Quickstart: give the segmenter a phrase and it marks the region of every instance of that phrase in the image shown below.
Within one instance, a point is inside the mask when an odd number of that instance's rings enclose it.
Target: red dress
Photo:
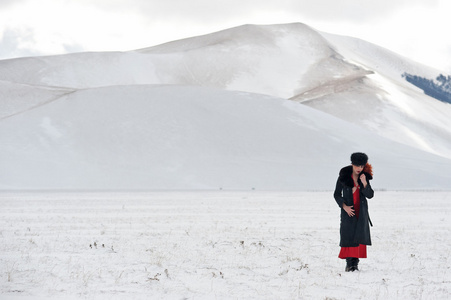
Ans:
[[[367,258],[367,249],[366,245],[364,245],[360,244],[359,246],[355,247],[341,247],[341,250],[338,257],[344,259],[349,257],[360,258]],[[356,190],[353,194],[353,197],[355,216],[357,218],[359,217],[360,203],[360,191],[359,186],[354,183],[354,186],[358,188]]]

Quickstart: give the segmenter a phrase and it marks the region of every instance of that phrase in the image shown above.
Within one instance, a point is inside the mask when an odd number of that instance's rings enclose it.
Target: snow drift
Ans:
[[[191,38],[131,52],[85,53],[44,57],[34,57],[0,61],[1,98],[0,135],[2,146],[0,150],[0,187],[4,189],[110,189],[186,189],[199,188],[228,189],[330,189],[334,184],[339,168],[348,163],[351,151],[366,151],[375,165],[375,182],[379,188],[447,188],[451,171],[451,106],[428,97],[402,79],[400,74],[408,72],[430,77],[436,71],[365,42],[319,32],[302,24],[266,26],[247,25],[203,36]]]

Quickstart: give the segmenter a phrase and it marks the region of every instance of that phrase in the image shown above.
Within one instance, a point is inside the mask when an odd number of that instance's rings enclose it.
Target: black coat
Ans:
[[[354,186],[354,182],[352,178],[352,165],[351,165],[341,169],[338,177],[334,194],[334,197],[338,205],[341,209],[340,240],[340,247],[355,247],[360,245],[358,244],[371,245],[370,226],[369,227],[370,220],[368,210],[368,205],[367,198],[370,199],[375,195],[369,181],[372,179],[372,175],[364,171],[362,172],[366,175],[367,185],[364,189],[362,182],[358,178],[358,183],[360,186],[360,206],[359,217],[357,220],[356,216],[350,217],[342,207],[344,202],[348,206],[353,206],[353,196],[352,189]]]

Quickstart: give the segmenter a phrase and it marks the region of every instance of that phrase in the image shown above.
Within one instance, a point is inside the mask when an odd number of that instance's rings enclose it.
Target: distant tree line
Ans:
[[[422,77],[406,73],[402,74],[402,75],[407,81],[423,90],[426,95],[433,97],[439,100],[444,102],[451,103],[451,76],[446,76],[441,74],[434,80],[429,79]]]

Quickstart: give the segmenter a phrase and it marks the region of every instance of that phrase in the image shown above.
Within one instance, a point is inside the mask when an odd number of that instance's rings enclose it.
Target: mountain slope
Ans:
[[[362,126],[382,136],[444,157],[451,158],[451,117],[451,105],[447,104],[425,95],[423,91],[410,84],[402,76],[403,72],[407,72],[433,78],[437,77],[438,71],[406,59],[390,51],[364,41],[353,38],[333,35],[322,33],[348,61],[365,69],[371,70],[375,73],[350,82],[332,84],[317,87],[310,91],[292,98],[297,101],[354,123],[358,126]]]
[[[265,94],[298,101],[368,129],[377,134],[398,142],[445,157],[451,158],[451,117],[451,106],[433,100],[401,77],[402,73],[407,72],[427,77],[438,75],[439,71],[411,61],[385,49],[361,40],[319,32],[302,23],[264,26],[246,25],[202,36],[190,38],[140,50],[127,52],[85,53],[46,57],[29,58],[0,61],[0,79],[16,83],[78,89],[117,85],[150,84],[177,84],[203,86]]]
[[[0,79],[29,84],[75,88],[89,88],[113,85],[146,84],[174,84],[207,86],[265,94],[287,98],[297,95],[300,91],[309,89],[334,78],[364,76],[368,71],[344,61],[323,36],[308,26],[299,24],[293,24],[266,26],[246,25],[203,36],[190,38],[132,52],[81,53],[57,56],[18,59],[1,61]]]
[[[422,91],[406,82],[401,76],[405,71],[428,77],[436,71],[408,60],[387,50],[360,40],[322,33],[300,23],[266,26],[246,25],[214,33],[129,52],[86,53],[17,59],[0,61],[0,114],[1,164],[6,167],[0,172],[1,188],[199,188],[320,189],[333,187],[337,170],[347,163],[351,151],[366,151],[379,168],[376,182],[382,188],[445,188],[449,182],[451,151],[451,106],[424,95]],[[445,174],[437,175],[439,168]]]
[[[74,90],[34,86],[10,82],[0,81],[0,120],[31,109],[38,106],[43,105],[60,97],[65,94],[72,92]]]
[[[438,167],[451,168],[451,161],[385,140],[328,115],[291,101],[255,94],[196,87],[134,85],[83,90],[73,93],[45,105],[4,120],[0,124],[0,135],[5,146],[0,149],[0,180],[2,189],[226,189],[280,189],[297,190],[331,189],[334,185],[339,169],[348,163],[349,154],[354,151],[367,151],[376,170],[375,181],[379,188],[445,188],[451,178],[451,173],[433,175]],[[416,163],[416,169],[412,173],[411,165]]]

